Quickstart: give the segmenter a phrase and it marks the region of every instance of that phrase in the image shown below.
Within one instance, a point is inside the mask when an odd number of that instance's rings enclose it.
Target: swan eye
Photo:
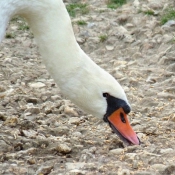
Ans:
[[[120,113],[120,118],[123,123],[126,123],[126,121],[124,117],[123,113]]]
[[[108,93],[103,93],[103,97],[107,98],[109,95]]]

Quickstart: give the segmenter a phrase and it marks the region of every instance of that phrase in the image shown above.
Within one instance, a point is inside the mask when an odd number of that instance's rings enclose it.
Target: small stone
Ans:
[[[83,170],[74,169],[74,170],[69,171],[70,175],[83,175],[87,174],[87,172]]]
[[[138,169],[139,165],[139,162],[137,160],[133,160],[132,166],[134,169]]]
[[[137,172],[133,175],[152,175],[153,173],[146,171],[139,171],[141,172]]]
[[[175,122],[175,115],[171,116],[170,120],[174,122]]]
[[[26,100],[27,103],[31,103],[36,104],[38,101],[38,99],[34,97],[27,97]]]
[[[53,166],[41,166],[36,172],[35,174],[40,175],[45,175],[50,174],[53,168]]]
[[[0,58],[3,57],[4,53],[0,53]]]
[[[89,22],[87,26],[88,28],[92,28],[97,25],[95,23],[91,23]]]
[[[163,172],[165,170],[166,166],[167,165],[159,164],[155,164],[151,166],[152,168],[160,172]]]
[[[78,114],[74,109],[69,107],[70,106],[68,106],[64,107],[64,109],[65,114],[67,114],[73,116],[78,116]]]
[[[31,165],[36,164],[36,160],[32,158],[30,160],[29,158],[27,162]]]
[[[7,143],[5,141],[1,140],[0,141],[0,153],[2,153],[8,151],[9,147]]]
[[[68,133],[69,129],[68,127],[63,125],[59,125],[59,126],[50,130],[50,133],[55,136],[61,136],[65,134],[66,135]]]
[[[58,95],[54,95],[50,97],[52,98],[51,99],[54,101],[60,100],[62,98]]]
[[[29,107],[29,108],[25,110],[26,115],[33,114],[39,114],[40,113],[40,109],[37,107]]]
[[[78,138],[82,137],[82,134],[79,132],[75,132],[71,134],[73,135],[71,136],[78,137],[80,137]]]
[[[36,138],[37,132],[33,130],[22,130],[22,132],[24,135],[25,136],[29,138]]]
[[[154,0],[152,1],[150,1],[149,5],[148,3],[148,7],[155,10],[160,9],[163,7],[163,2],[162,4],[161,0],[160,1]]]
[[[126,159],[130,159],[134,160],[134,159],[137,154],[135,153],[127,153],[125,156]]]
[[[4,121],[8,118],[5,114],[4,112],[0,112],[0,120]]]
[[[86,39],[84,38],[77,37],[76,39],[79,44],[81,44],[85,43]]]
[[[124,153],[124,150],[121,148],[117,148],[119,149],[113,149],[109,151],[109,155],[118,155]]]
[[[171,27],[175,26],[175,20],[170,20],[163,25],[165,26]]]
[[[65,144],[60,144],[54,149],[57,151],[61,153],[66,154],[70,153],[72,150],[68,145],[64,143]]]
[[[173,153],[175,151],[171,148],[166,148],[168,149],[162,149],[161,148],[160,153],[163,154]]]
[[[163,175],[167,174],[165,175],[170,175],[171,173],[171,175],[175,174],[175,165],[174,164],[172,165],[168,165],[162,173]]]
[[[9,117],[4,121],[4,125],[7,125],[12,127],[17,125],[18,123],[18,118],[14,116],[15,117]]]
[[[130,171],[127,169],[123,169],[118,171],[118,175],[130,175]]]
[[[129,18],[128,15],[122,14],[124,15],[121,15],[117,18],[117,22],[121,24],[126,22],[128,19]]]
[[[130,35],[125,35],[127,36],[123,39],[125,43],[131,43],[135,41],[135,39]]]
[[[109,51],[110,51],[114,50],[114,46],[110,45],[106,45],[106,49]]]
[[[141,141],[146,138],[146,134],[142,133],[138,133],[137,135]]]
[[[79,162],[75,163],[66,163],[66,169],[69,170],[80,169],[84,167],[86,163],[82,162]]]
[[[133,5],[134,7],[138,8],[140,4],[141,3],[137,0],[134,0]]]
[[[72,117],[70,118],[68,123],[78,125],[80,124],[80,118],[76,117]]]
[[[33,88],[41,88],[46,86],[44,83],[40,82],[36,82],[34,83],[30,83],[29,86]]]
[[[93,146],[94,147],[90,147],[89,150],[89,152],[94,154],[96,152],[97,148]]]

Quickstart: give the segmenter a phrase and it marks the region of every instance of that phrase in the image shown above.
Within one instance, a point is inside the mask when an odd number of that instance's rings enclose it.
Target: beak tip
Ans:
[[[135,145],[140,145],[141,143],[139,137],[136,135],[137,136],[132,139],[132,143]]]

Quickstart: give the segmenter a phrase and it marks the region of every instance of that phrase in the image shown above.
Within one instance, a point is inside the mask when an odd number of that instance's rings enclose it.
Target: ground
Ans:
[[[0,174],[7,175],[48,175],[84,175],[175,175],[175,169],[175,61],[175,30],[173,24],[161,24],[161,16],[166,8],[174,5],[172,0],[149,1],[151,0],[130,1],[115,10],[107,8],[106,1],[101,0],[82,1],[88,4],[89,12],[83,15],[79,14],[71,18],[76,38],[82,49],[99,65],[110,73],[117,79],[124,89],[132,108],[132,112],[128,115],[132,126],[138,135],[141,141],[141,146],[125,146],[120,139],[111,130],[107,124],[92,115],[84,113],[67,99],[63,97],[59,89],[45,68],[43,64],[32,34],[27,25],[19,18],[12,20],[7,31],[7,34],[0,47],[0,156]],[[154,13],[146,13],[151,10]],[[70,1],[64,2],[68,5]]]

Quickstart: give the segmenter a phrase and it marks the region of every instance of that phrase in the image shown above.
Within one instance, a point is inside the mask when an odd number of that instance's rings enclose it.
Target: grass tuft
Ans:
[[[143,12],[147,15],[153,15],[154,17],[155,14],[153,10],[148,10]]]
[[[26,31],[29,30],[29,25],[28,27],[27,23],[23,22],[19,24],[18,30]]]
[[[87,24],[86,21],[82,20],[78,20],[77,23],[79,25],[86,25]]]
[[[109,0],[107,4],[107,7],[113,9],[115,9],[121,6],[126,3],[126,0]]]
[[[105,34],[101,35],[99,37],[100,42],[103,42],[107,40],[108,36]]]
[[[170,20],[175,20],[175,9],[173,8],[169,8],[165,10],[164,13],[161,18],[161,24],[163,25]]]
[[[88,13],[89,11],[88,5],[87,4],[77,3],[72,3],[74,4],[70,4],[66,6],[68,12],[70,16],[75,17],[77,12],[78,13],[79,13],[83,15]]]
[[[14,38],[15,38],[15,34],[13,33],[6,33],[5,38],[9,39]]]

